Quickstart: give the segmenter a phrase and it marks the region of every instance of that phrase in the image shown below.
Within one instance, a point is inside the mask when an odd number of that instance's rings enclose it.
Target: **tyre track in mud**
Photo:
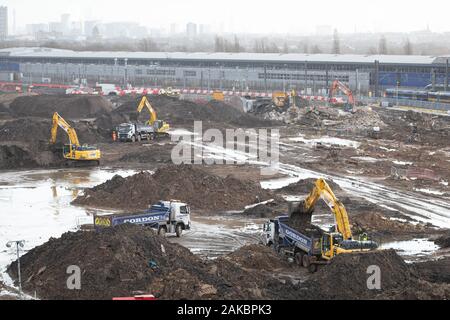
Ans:
[[[297,177],[301,179],[322,177],[326,179],[332,179],[343,189],[351,195],[357,196],[378,205],[383,205],[393,209],[418,221],[429,223],[438,227],[445,228],[450,228],[450,202],[430,197],[425,197],[418,193],[400,190],[375,183],[363,178],[355,178],[346,176],[334,175],[324,173],[302,168],[298,166],[280,162],[278,166],[278,171],[292,177]],[[204,154],[214,153],[214,158],[221,154],[223,160],[233,160],[239,163],[242,162],[244,154],[238,151],[235,153],[220,146],[206,145],[198,141],[188,143],[196,148],[201,148]],[[257,161],[247,157],[247,163],[263,167],[269,167],[268,163]],[[285,142],[282,146],[286,147]]]

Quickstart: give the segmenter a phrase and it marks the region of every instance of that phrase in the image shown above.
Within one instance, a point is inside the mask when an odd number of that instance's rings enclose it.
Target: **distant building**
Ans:
[[[200,24],[199,29],[199,34],[203,35],[207,34],[211,34],[212,33],[212,29],[210,25],[202,24]]]
[[[63,27],[61,22],[50,22],[49,25],[49,32],[57,34],[62,34],[63,32]]]
[[[0,39],[1,39],[5,40],[8,35],[8,8],[5,6],[1,6],[0,9]]]
[[[41,24],[30,24],[26,25],[26,33],[35,37],[36,39],[40,34],[44,33],[48,33],[49,31],[49,25],[44,23],[39,23]]]
[[[331,25],[320,25],[316,27],[316,35],[321,36],[325,36],[332,35],[333,33],[333,29]]]
[[[175,23],[172,23],[170,26],[170,34],[178,34],[180,31],[179,25]]]
[[[197,36],[197,24],[191,22],[187,24],[186,29],[187,36],[190,38],[193,38]]]
[[[65,14],[61,15],[61,32],[65,35],[69,34],[71,27],[70,18],[70,14]]]
[[[89,21],[85,21],[84,24],[84,35],[87,37],[92,37],[93,35],[93,31],[96,26],[100,25],[100,21],[95,20],[91,20]]]

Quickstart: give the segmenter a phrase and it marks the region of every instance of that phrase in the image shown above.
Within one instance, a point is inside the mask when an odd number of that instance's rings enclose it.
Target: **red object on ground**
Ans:
[[[116,301],[131,301],[146,300],[150,301],[151,300],[158,300],[152,295],[139,295],[141,296],[127,297],[115,297],[111,300]]]

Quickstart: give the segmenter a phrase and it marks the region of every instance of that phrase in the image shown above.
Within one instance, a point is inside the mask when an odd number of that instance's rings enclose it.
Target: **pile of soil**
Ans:
[[[123,225],[96,232],[86,232],[66,233],[59,239],[52,239],[48,242],[31,250],[21,257],[21,266],[24,292],[35,293],[42,299],[108,299],[119,296],[128,296],[141,293],[150,293],[161,299],[272,299],[283,297],[285,289],[290,287],[262,274],[259,269],[248,271],[241,268],[234,262],[235,257],[213,261],[207,261],[195,256],[187,249],[177,244],[170,243],[164,238],[158,236],[150,229],[134,225]],[[81,270],[81,290],[67,290],[67,266],[77,265]],[[256,250],[260,261],[266,261],[265,267],[284,266],[275,261],[275,257],[264,258],[265,247],[256,247],[241,250],[240,257],[249,251]],[[8,273],[17,280],[17,265],[15,261],[8,267]]]
[[[281,199],[277,201],[273,201],[265,204],[259,204],[253,207],[244,210],[243,215],[248,217],[261,218],[270,218],[286,214],[288,207],[287,202]]]
[[[32,168],[37,166],[38,164],[33,154],[28,150],[26,148],[15,145],[0,145],[0,169],[4,170],[16,168]]]
[[[450,231],[447,231],[446,233],[438,238],[434,241],[436,245],[440,246],[442,248],[449,248],[450,246]]]
[[[439,285],[429,283],[420,279],[413,269],[408,266],[400,256],[393,250],[382,250],[373,252],[339,255],[332,259],[330,264],[321,268],[304,283],[299,294],[299,298],[310,299],[340,299],[344,300],[365,299],[445,299],[450,297],[450,286],[443,287]],[[368,266],[376,266],[380,268],[381,284],[381,290],[369,290],[367,284],[369,276],[374,272],[368,274]]]
[[[11,112],[17,117],[29,117],[31,116],[49,118],[50,120],[54,112],[58,112],[62,117],[72,119],[77,119],[94,118],[102,114],[108,113],[112,110],[112,106],[110,102],[101,96],[90,96],[56,95],[41,95],[39,96],[26,96],[16,98],[10,105]]]
[[[195,121],[203,121],[205,126],[209,127],[215,124],[221,124],[220,128],[225,125],[241,127],[262,127],[271,125],[272,122],[263,120],[236,109],[231,106],[221,102],[212,101],[205,105],[184,100],[180,100],[162,96],[148,96],[148,98],[157,113],[159,119],[167,121],[172,125],[185,125],[192,126]],[[144,122],[150,118],[147,110],[143,110],[139,115],[136,110],[141,98],[138,98],[124,98],[116,103],[122,103],[117,109],[113,111],[108,119],[103,119],[104,124],[109,124],[111,128],[121,123],[125,119]]]
[[[414,267],[417,271],[421,278],[425,280],[430,282],[441,283],[445,283],[450,284],[450,273],[447,271],[450,270],[450,257],[446,257],[441,259],[433,261],[429,261],[417,263],[414,264]]]
[[[313,189],[315,185],[316,179],[310,178],[312,179],[304,179],[300,180],[297,182],[277,190],[278,192],[291,195],[302,195],[309,194]],[[326,180],[326,181],[335,194],[343,191],[338,184],[334,182],[335,181],[328,179],[330,180]]]
[[[236,263],[240,267],[247,269],[256,269],[269,271],[273,271],[277,269],[288,268],[294,267],[293,265],[282,259],[277,255],[273,249],[266,246],[253,244],[241,248],[223,257],[219,258],[221,260],[227,260]]]
[[[74,200],[72,204],[97,207],[120,209],[144,209],[160,200],[176,199],[188,203],[193,209],[210,210],[239,210],[248,205],[255,203],[257,199],[263,201],[273,199],[273,194],[269,191],[263,190],[257,182],[240,180],[230,176],[224,178],[207,173],[201,167],[186,165],[168,165],[157,170],[153,175],[147,172],[142,172],[127,178],[116,176],[103,184],[90,189],[86,189],[83,195]]]
[[[365,232],[373,235],[380,234],[387,235],[410,234],[416,235],[419,233],[425,232],[427,229],[424,225],[420,224],[415,225],[413,224],[392,220],[386,217],[379,213],[375,212],[363,212],[352,217],[352,228],[355,234],[359,234]]]

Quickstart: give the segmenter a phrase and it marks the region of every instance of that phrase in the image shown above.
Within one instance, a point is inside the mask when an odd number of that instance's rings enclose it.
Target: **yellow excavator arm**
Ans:
[[[150,119],[148,122],[149,125],[153,125],[157,120],[157,116],[155,111],[154,109],[149,102],[146,96],[143,96],[143,97],[139,105],[138,104],[137,112],[140,113],[143,109],[145,105],[149,111],[150,115]]]
[[[79,147],[80,145],[75,129],[74,129],[56,112],[55,112],[52,119],[51,139],[49,143],[54,144],[56,143],[57,135],[57,131],[58,127],[59,127],[65,131],[69,138],[71,146],[72,145]]]
[[[342,234],[344,240],[352,240],[352,234],[348,214],[342,202],[338,200],[331,189],[327,183],[324,179],[321,178],[316,181],[313,189],[307,198],[304,200],[303,205],[302,212],[311,214],[319,198],[322,198],[330,208],[334,215],[338,232]]]

